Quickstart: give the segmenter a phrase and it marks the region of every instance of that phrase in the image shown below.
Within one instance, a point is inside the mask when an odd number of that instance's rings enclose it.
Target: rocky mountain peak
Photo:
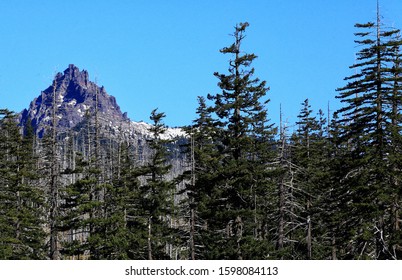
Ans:
[[[99,119],[106,121],[112,126],[117,127],[123,122],[128,121],[127,115],[122,113],[117,103],[115,98],[107,93],[104,87],[100,87],[95,83],[89,80],[89,73],[85,70],[80,71],[80,69],[71,63],[63,73],[57,73],[51,85],[32,101],[28,109],[24,110],[21,115],[21,124],[23,125],[30,121],[38,136],[42,138],[47,128],[51,126],[52,107],[54,102],[57,106],[56,115],[58,124],[57,125],[58,129],[62,131],[70,129],[74,127],[85,119],[85,116],[90,116],[94,114],[96,103],[96,95],[98,102],[98,109]]]
[[[68,83],[72,81],[84,87],[88,87],[89,77],[88,72],[85,70],[80,71],[78,67],[77,68],[74,64],[70,64],[68,68],[64,71],[64,75],[60,74],[59,72],[57,76],[56,74],[56,80],[61,81],[65,81]]]

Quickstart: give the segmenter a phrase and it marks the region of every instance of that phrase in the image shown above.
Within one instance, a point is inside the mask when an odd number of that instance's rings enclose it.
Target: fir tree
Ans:
[[[185,235],[185,239],[189,249],[188,259],[204,259],[207,255],[206,248],[204,244],[210,236],[208,229],[208,220],[214,217],[214,211],[208,206],[212,199],[211,195],[212,193],[213,183],[218,175],[216,171],[219,166],[221,154],[217,148],[215,140],[219,138],[218,133],[219,129],[214,126],[214,121],[211,115],[212,108],[207,105],[204,97],[199,96],[198,101],[197,116],[192,125],[185,128],[187,134],[190,138],[186,146],[187,160],[190,164],[189,170],[184,172],[182,178],[185,182],[185,187],[180,193],[186,194],[187,199],[182,202],[182,207],[183,215],[188,221],[188,228],[184,229]]]
[[[98,249],[96,245],[98,237],[97,228],[101,222],[99,218],[95,216],[95,210],[100,208],[99,201],[94,200],[94,194],[97,187],[97,178],[99,171],[91,167],[91,163],[87,161],[78,153],[74,172],[78,178],[74,183],[65,187],[61,195],[63,203],[60,207],[61,213],[58,228],[61,231],[67,232],[69,237],[64,243],[62,252],[64,256],[83,258],[90,258],[95,259],[99,258]]]
[[[164,113],[159,113],[156,109],[151,112],[150,118],[153,123],[149,130],[152,135],[147,141],[152,153],[151,157],[146,165],[138,167],[134,172],[145,179],[145,183],[141,184],[138,191],[141,198],[141,204],[135,216],[142,221],[142,226],[139,230],[146,233],[142,236],[146,238],[146,255],[142,257],[150,260],[155,259],[166,259],[170,258],[169,253],[167,248],[174,243],[171,226],[174,210],[174,203],[173,198],[175,189],[175,185],[173,181],[169,181],[165,178],[172,166],[168,163],[168,153],[167,146],[172,140],[163,139],[163,133],[167,130],[163,122]]]
[[[322,110],[319,110],[318,119],[313,115],[308,98],[302,104],[302,108],[297,121],[298,128],[292,139],[292,162],[295,167],[295,182],[293,190],[296,203],[299,206],[294,213],[298,216],[298,221],[301,231],[296,231],[294,237],[298,236],[299,244],[295,249],[295,257],[305,259],[320,258],[325,254],[323,245],[327,242],[323,237],[326,231],[323,227],[323,210],[321,205],[327,180],[328,172],[328,168],[326,164],[328,161],[328,142],[325,134],[327,130],[325,127],[326,123]]]
[[[390,136],[389,123],[392,123],[389,112],[396,112],[392,109],[393,101],[399,100],[399,90],[395,88],[398,78],[397,64],[393,64],[395,53],[395,47],[402,43],[395,35],[399,33],[399,30],[384,30],[381,25],[380,16],[378,8],[376,23],[356,24],[360,31],[354,34],[359,38],[355,41],[361,48],[357,55],[357,62],[350,68],[360,70],[356,74],[346,78],[347,85],[338,89],[339,93],[338,97],[346,105],[337,112],[343,116],[338,123],[343,129],[340,136],[348,151],[343,160],[347,173],[343,176],[345,185],[348,189],[350,202],[346,210],[350,216],[347,222],[349,228],[346,233],[354,245],[349,249],[351,255],[356,258],[368,258],[375,259],[394,258],[388,238],[391,231],[386,221],[390,218],[391,212],[392,198],[396,197],[394,188],[390,188],[389,180],[391,175],[389,147],[395,147],[396,142]]]
[[[46,257],[45,244],[44,219],[45,198],[43,190],[38,187],[38,179],[36,170],[35,157],[33,146],[33,135],[32,130],[27,130],[24,137],[20,134],[15,115],[6,110],[0,112],[4,116],[0,121],[0,233],[0,259],[42,259]]]
[[[210,208],[216,211],[213,218],[208,222],[215,235],[219,233],[220,238],[209,241],[207,250],[211,253],[209,258],[247,259],[252,258],[262,258],[266,256],[265,240],[260,238],[263,234],[259,233],[262,228],[261,221],[264,215],[266,205],[260,205],[261,199],[266,203],[265,195],[270,184],[267,174],[269,159],[273,160],[269,152],[274,132],[272,125],[268,125],[266,105],[269,101],[265,96],[268,90],[265,82],[253,77],[255,70],[249,67],[257,55],[243,53],[242,45],[248,23],[240,23],[235,27],[234,42],[231,46],[223,48],[220,53],[232,55],[233,59],[229,62],[229,74],[214,73],[219,80],[218,85],[223,92],[215,95],[208,95],[209,99],[214,102],[213,111],[217,118],[214,124],[219,129],[218,133],[219,137],[216,141],[217,148],[221,154],[222,159],[217,170],[218,174],[212,191]]]
[[[141,214],[142,209],[141,205],[140,182],[138,168],[135,162],[135,155],[132,154],[129,143],[122,143],[121,147],[120,170],[113,182],[113,187],[114,191],[110,194],[115,203],[111,203],[114,210],[112,211],[120,225],[120,228],[115,228],[114,240],[118,244],[114,247],[119,249],[117,253],[119,258],[136,259],[146,259],[146,248],[147,244],[146,239],[146,220]]]

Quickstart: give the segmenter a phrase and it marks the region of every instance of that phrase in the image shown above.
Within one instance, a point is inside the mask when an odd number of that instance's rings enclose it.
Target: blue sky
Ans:
[[[269,115],[273,122],[279,123],[279,104],[282,104],[284,119],[291,123],[295,122],[303,100],[309,98],[314,110],[321,108],[326,111],[328,101],[333,112],[340,104],[334,98],[336,88],[344,85],[343,78],[353,73],[348,67],[354,62],[354,54],[357,49],[353,41],[354,24],[374,21],[376,17],[376,0],[253,0],[241,1],[205,0],[201,1],[103,0],[36,1],[0,0],[0,107],[5,107],[18,112],[29,106],[30,101],[51,84],[55,72],[63,72],[70,63],[88,71],[91,79],[104,86],[109,94],[114,95],[122,110],[127,112],[130,119],[148,121],[151,110],[157,107],[167,115],[165,123],[170,126],[188,125],[195,118],[196,96],[219,92],[216,78],[212,75],[216,71],[223,72],[227,70],[230,57],[219,53],[220,49],[233,43],[231,35],[237,22],[250,22],[244,43],[244,51],[255,53],[258,57],[254,64],[256,77],[266,80],[271,89],[267,95],[271,100],[268,106]],[[387,26],[402,28],[402,0],[381,0],[382,22]]]

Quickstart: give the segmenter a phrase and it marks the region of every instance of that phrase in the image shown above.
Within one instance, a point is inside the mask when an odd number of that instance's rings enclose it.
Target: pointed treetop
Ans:
[[[240,23],[236,25],[236,31],[243,32],[241,31],[245,31],[245,30],[249,25],[249,23],[247,22],[243,22],[245,23]]]

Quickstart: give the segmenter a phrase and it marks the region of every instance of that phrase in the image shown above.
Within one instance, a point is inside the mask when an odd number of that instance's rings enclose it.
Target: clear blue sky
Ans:
[[[339,105],[334,97],[336,88],[344,85],[343,78],[351,74],[349,67],[354,61],[354,54],[357,50],[353,40],[354,24],[374,21],[376,17],[376,0],[268,0],[226,1],[218,0],[188,1],[116,0],[103,1],[75,0],[62,1],[52,0],[25,1],[19,0],[0,0],[0,107],[5,107],[18,112],[29,106],[30,101],[51,84],[54,74],[65,70],[70,63],[88,71],[91,80],[97,79],[98,84],[104,86],[109,94],[114,95],[123,112],[127,111],[132,120],[148,120],[151,110],[157,107],[168,115],[164,122],[170,126],[189,125],[195,116],[196,96],[220,92],[213,71],[227,71],[229,57],[219,53],[219,49],[232,43],[231,34],[236,23],[248,21],[250,25],[244,44],[244,51],[255,53],[258,57],[254,64],[256,76],[266,81],[271,88],[269,95],[271,101],[268,107],[270,117],[276,124],[279,119],[279,104],[282,104],[284,118],[293,123],[305,98],[309,98],[314,110],[322,108],[326,111],[328,100],[333,111]],[[402,28],[402,0],[383,0],[380,2],[384,25]]]

